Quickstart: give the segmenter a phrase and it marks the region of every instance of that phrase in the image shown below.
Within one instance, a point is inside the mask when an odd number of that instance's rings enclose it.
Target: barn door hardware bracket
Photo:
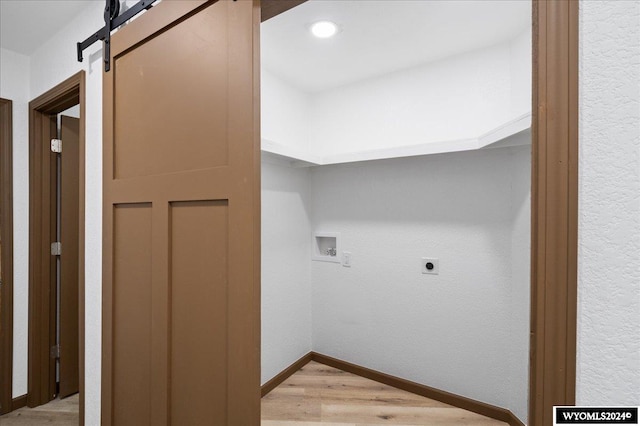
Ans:
[[[120,9],[120,0],[105,0],[106,5],[104,15],[105,26],[83,41],[77,43],[77,58],[79,62],[83,62],[83,51],[96,42],[100,40],[104,40],[103,57],[105,72],[110,71],[110,43],[111,31],[113,31],[144,10],[150,9],[156,0],[142,0],[119,15]]]

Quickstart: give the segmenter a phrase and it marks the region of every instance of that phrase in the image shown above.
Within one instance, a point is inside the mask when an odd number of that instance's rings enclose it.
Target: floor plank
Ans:
[[[401,426],[425,425],[460,426],[504,426],[508,424],[427,398],[404,391],[327,366],[314,362],[310,362],[262,399],[262,426],[371,426],[383,424]]]
[[[324,365],[312,361],[297,372],[262,399],[262,419],[261,426],[373,426],[384,425],[407,426],[423,425],[458,426],[504,426],[508,424],[407,392]],[[78,426],[78,395],[62,400],[56,400],[35,409],[23,408],[0,418],[0,425],[5,426]]]
[[[79,398],[77,394],[62,400],[57,399],[47,404],[34,408],[25,407],[8,414],[0,417],[0,426],[40,426],[44,425],[53,426],[78,426],[79,422]]]

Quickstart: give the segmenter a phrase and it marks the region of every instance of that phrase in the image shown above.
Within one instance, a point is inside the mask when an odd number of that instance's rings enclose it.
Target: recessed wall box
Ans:
[[[329,262],[340,263],[341,261],[341,253],[339,247],[340,234],[333,232],[314,232],[312,239],[312,260]]]

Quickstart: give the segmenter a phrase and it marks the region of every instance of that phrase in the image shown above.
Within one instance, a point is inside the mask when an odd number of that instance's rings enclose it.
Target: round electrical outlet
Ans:
[[[439,274],[439,259],[435,258],[429,258],[425,257],[421,259],[421,270],[422,274],[432,274],[436,275]]]

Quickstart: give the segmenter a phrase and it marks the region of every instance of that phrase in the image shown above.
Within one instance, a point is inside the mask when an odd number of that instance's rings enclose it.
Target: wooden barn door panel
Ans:
[[[103,419],[104,425],[258,425],[260,408],[259,357],[259,182],[258,51],[259,9],[256,1],[164,1],[114,35],[112,71],[105,74],[104,218]]]

